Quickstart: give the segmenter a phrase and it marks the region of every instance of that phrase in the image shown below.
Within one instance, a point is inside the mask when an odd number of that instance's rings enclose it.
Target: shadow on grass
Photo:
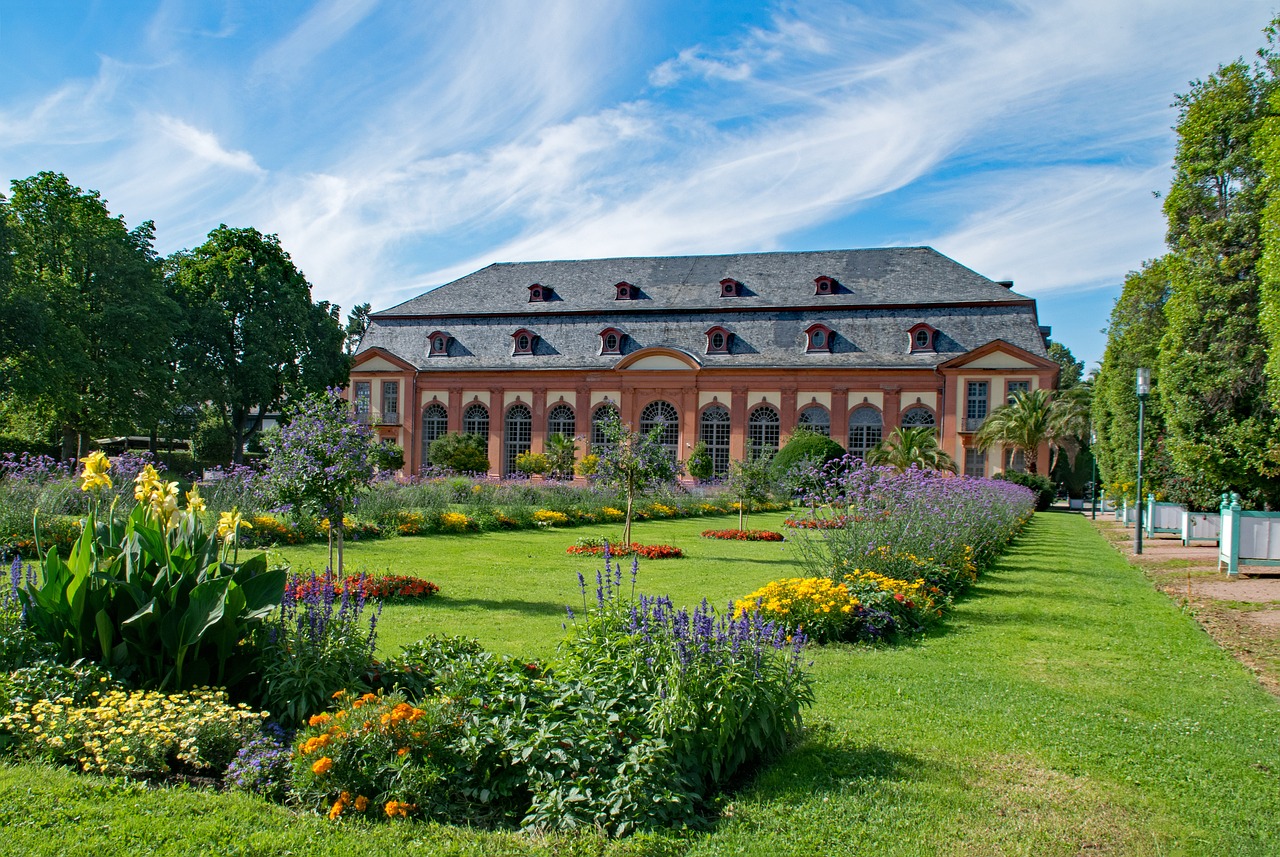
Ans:
[[[448,608],[491,610],[502,610],[522,613],[534,616],[567,616],[564,604],[545,601],[503,600],[476,598],[439,597],[431,600]]]

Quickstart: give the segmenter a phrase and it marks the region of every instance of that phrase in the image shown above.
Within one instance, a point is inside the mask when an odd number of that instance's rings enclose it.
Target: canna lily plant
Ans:
[[[239,562],[237,553],[227,562],[238,529],[248,527],[234,514],[229,530],[205,533],[200,514],[206,507],[196,488],[185,494],[185,508],[180,504],[178,483],[163,480],[150,464],[135,479],[135,508],[118,524],[114,507],[100,515],[101,491],[111,488],[110,461],[100,451],[83,459],[82,489],[91,496],[81,534],[64,560],[53,547],[42,557],[38,575],[19,590],[29,624],[38,636],[59,646],[67,659],[89,658],[111,668],[132,669],[137,685],[175,690],[208,684],[231,685],[244,678],[251,667],[250,634],[282,601],[287,570],[268,569],[262,553]]]

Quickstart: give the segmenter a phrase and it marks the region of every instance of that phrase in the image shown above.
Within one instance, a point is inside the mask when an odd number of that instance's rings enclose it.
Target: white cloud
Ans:
[[[199,129],[175,117],[167,116],[156,117],[155,127],[179,146],[197,159],[212,166],[225,167],[230,169],[255,175],[261,175],[265,172],[256,162],[251,154],[242,150],[231,150],[224,148],[214,134]]]

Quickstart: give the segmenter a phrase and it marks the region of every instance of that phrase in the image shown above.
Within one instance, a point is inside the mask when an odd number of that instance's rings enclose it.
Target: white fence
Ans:
[[[1182,524],[1182,543],[1185,547],[1193,541],[1218,541],[1221,533],[1221,517],[1219,513],[1200,513],[1187,511],[1183,513]]]
[[[1223,496],[1223,503],[1220,511],[1221,521],[1221,535],[1219,543],[1219,570],[1225,565],[1228,576],[1238,576],[1240,565],[1269,566],[1280,566],[1280,512],[1266,512],[1242,511],[1240,504],[1240,495],[1233,493]]]
[[[1181,504],[1161,502],[1156,502],[1154,495],[1148,495],[1148,502],[1144,517],[1144,524],[1147,536],[1153,537],[1157,533],[1168,533],[1179,534],[1182,530],[1182,522],[1186,509]]]

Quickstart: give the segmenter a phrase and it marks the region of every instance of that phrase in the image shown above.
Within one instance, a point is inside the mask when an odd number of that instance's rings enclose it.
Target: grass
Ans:
[[[331,824],[240,797],[170,789],[152,790],[27,766],[0,768],[0,854],[125,853],[329,854],[368,849],[414,854],[857,855],[1133,854],[1273,855],[1280,852],[1275,797],[1280,786],[1280,707],[1183,612],[1149,584],[1076,515],[1042,513],[939,631],[900,648],[830,647],[815,651],[818,697],[805,743],[734,794],[713,830],[606,842],[592,836],[535,839],[437,826]],[[473,634],[509,651],[526,639],[547,654],[561,630],[548,608],[521,609],[515,602],[558,605],[577,596],[573,571],[593,564],[561,553],[576,531],[371,542],[356,551],[405,573],[413,555],[430,551],[430,576],[453,598],[416,608],[436,630]],[[646,523],[637,540],[673,542],[694,552],[690,560],[641,563],[641,582],[647,591],[671,590],[678,600],[724,600],[792,570],[777,545],[701,541],[702,521]]]

